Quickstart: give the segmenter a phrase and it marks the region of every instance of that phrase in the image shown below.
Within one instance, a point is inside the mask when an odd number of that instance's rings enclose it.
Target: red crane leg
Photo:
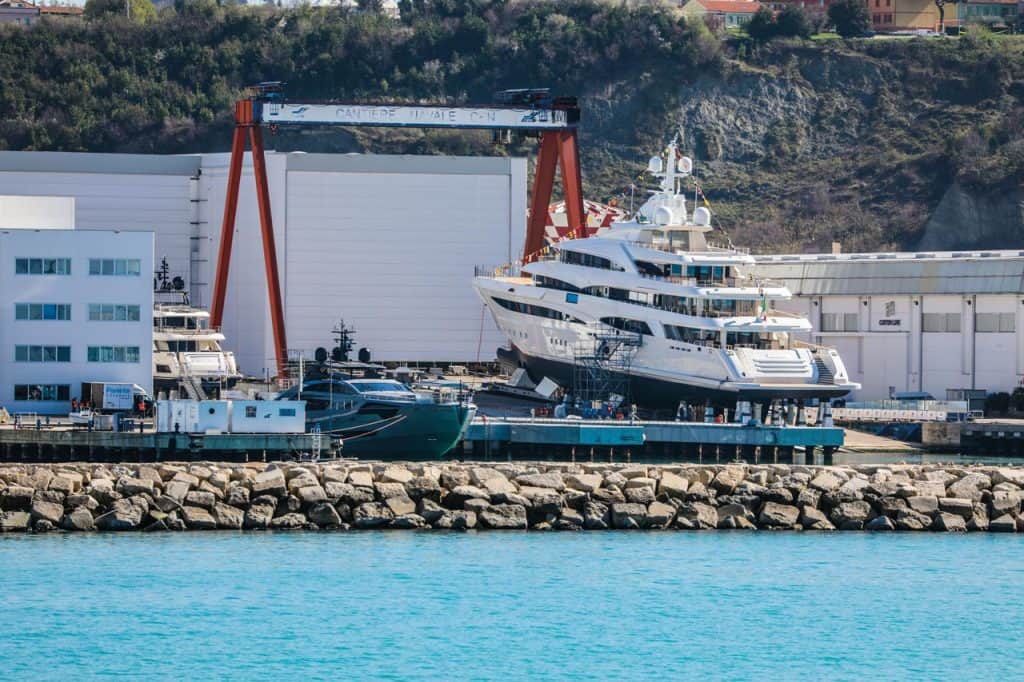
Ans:
[[[544,235],[549,209],[558,157],[559,140],[557,132],[543,132],[541,138],[540,148],[538,153],[535,177],[523,254],[523,263],[528,262],[533,259],[544,245]]]
[[[268,183],[261,128],[254,124],[249,130],[262,235],[265,264],[275,349],[275,356],[279,378],[287,377],[286,356],[287,345],[282,302],[278,271]]]
[[[211,326],[219,329],[222,324],[227,287],[238,202],[240,182],[245,146],[246,128],[236,123],[233,140],[224,210],[213,295],[211,305]]]
[[[559,153],[563,191],[565,202],[568,228],[578,238],[587,238],[581,176],[576,131],[571,130],[559,133]]]

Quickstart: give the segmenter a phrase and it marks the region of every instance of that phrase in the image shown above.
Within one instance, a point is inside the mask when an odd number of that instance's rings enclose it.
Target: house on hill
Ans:
[[[761,3],[755,0],[685,0],[681,6],[681,10],[684,16],[706,18],[711,17],[718,18],[726,28],[740,27],[746,25],[761,6]]]

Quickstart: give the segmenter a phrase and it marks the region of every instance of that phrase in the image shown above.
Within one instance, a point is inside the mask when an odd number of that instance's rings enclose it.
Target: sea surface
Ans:
[[[1024,536],[909,534],[728,532],[568,533],[449,533],[400,531],[333,533],[221,533],[12,536],[0,538],[0,669],[4,680],[62,680],[121,676],[151,679],[433,679],[442,680],[603,679],[1012,679],[1024,676]]]

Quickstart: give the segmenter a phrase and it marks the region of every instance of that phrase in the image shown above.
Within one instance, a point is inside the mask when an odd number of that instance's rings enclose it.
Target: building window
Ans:
[[[71,304],[43,303],[15,303],[16,315],[16,320],[57,320],[64,321],[71,320]]]
[[[257,410],[256,406],[249,405],[245,407],[245,418],[255,418],[257,415]]]
[[[924,332],[957,333],[960,331],[960,313],[924,313],[922,316],[922,327]]]
[[[91,321],[140,321],[140,306],[128,304],[89,304],[88,309],[88,319]]]
[[[975,318],[975,331],[979,333],[1014,333],[1016,329],[1015,313],[976,313]]]
[[[15,348],[15,362],[70,362],[70,346],[28,345],[17,345]]]
[[[296,408],[279,408],[279,416],[286,417],[296,417]]]
[[[14,387],[14,400],[19,401],[66,401],[70,400],[70,385],[60,384],[16,384]]]
[[[112,363],[139,363],[139,347],[135,346],[89,346],[87,352],[87,362]]]
[[[854,332],[858,330],[858,313],[822,313],[821,318],[821,331],[826,332]]]
[[[110,276],[139,276],[141,273],[141,265],[139,259],[89,259],[89,275]]]
[[[16,262],[15,273],[19,275],[71,275],[71,259],[67,258],[16,258]]]

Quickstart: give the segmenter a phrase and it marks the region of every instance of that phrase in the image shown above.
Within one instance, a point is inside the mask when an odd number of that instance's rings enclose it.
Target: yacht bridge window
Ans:
[[[561,252],[561,262],[568,264],[580,265],[585,267],[589,267],[608,270],[625,271],[623,268],[613,264],[611,260],[603,257],[563,249]]]
[[[519,302],[497,297],[493,297],[494,301],[504,308],[517,313],[582,324],[582,321],[565,313],[543,306]]]
[[[534,275],[534,283],[540,287],[578,293],[580,289],[573,285],[558,279],[541,275]]]
[[[647,323],[642,321],[619,317],[602,317],[601,322],[616,329],[627,332],[652,336],[654,335]]]

